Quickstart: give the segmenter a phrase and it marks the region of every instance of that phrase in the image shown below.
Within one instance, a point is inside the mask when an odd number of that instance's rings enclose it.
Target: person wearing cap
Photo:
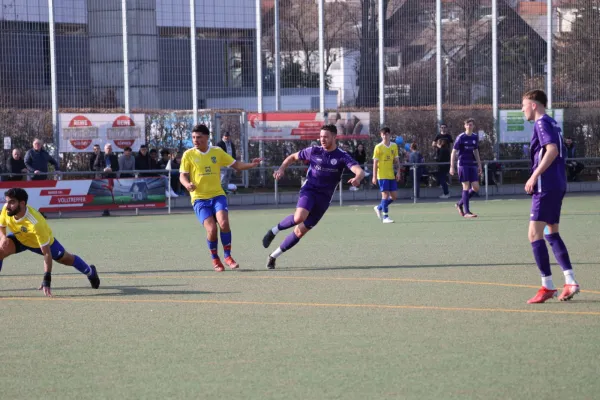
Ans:
[[[221,148],[225,152],[231,156],[235,160],[237,160],[236,150],[235,146],[231,140],[230,133],[226,131],[223,133],[222,140],[217,143],[217,146]],[[228,188],[231,177],[232,169],[228,167],[221,168],[221,184],[225,191],[228,192]]]

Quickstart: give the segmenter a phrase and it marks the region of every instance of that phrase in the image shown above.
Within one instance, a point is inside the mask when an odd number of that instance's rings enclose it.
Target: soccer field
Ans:
[[[560,228],[583,291],[573,301],[526,305],[541,284],[527,238],[529,200],[473,201],[472,210],[481,216],[472,220],[459,218],[451,203],[393,204],[389,212],[396,224],[380,224],[370,204],[340,207],[332,206],[319,225],[290,251],[279,258],[276,271],[265,270],[266,258],[288,232],[278,234],[269,251],[262,248],[261,239],[267,230],[293,209],[231,211],[234,256],[242,268],[236,271],[213,272],[203,230],[192,214],[176,215],[50,220],[52,229],[65,248],[97,266],[103,283],[98,291],[90,289],[87,279],[71,268],[55,264],[53,278],[54,299],[46,299],[36,289],[42,279],[42,257],[29,253],[6,258],[0,277],[0,398],[5,399],[119,399],[454,399],[599,398],[600,344],[600,298],[599,253],[600,197],[566,197]],[[563,285],[562,272],[551,254],[555,284]]]

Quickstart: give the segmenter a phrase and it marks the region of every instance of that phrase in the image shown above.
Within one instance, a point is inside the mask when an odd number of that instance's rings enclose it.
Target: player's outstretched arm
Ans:
[[[51,279],[52,265],[53,259],[52,261],[52,256],[49,243],[45,245],[40,247],[42,254],[44,258],[44,275],[42,283],[38,290],[42,290],[44,294],[49,297],[52,297],[51,288]]]
[[[242,171],[251,169],[256,167],[260,165],[260,163],[264,160],[261,158],[254,158],[250,163],[246,163],[235,161],[230,167],[237,171]]]
[[[364,179],[365,173],[363,169],[358,165],[351,166],[351,170],[355,175],[356,176],[347,181],[350,184],[356,187],[360,186],[361,181]]]
[[[450,167],[450,172],[449,170],[450,175],[454,175],[455,173],[454,165],[455,165],[457,151],[455,150],[457,149],[453,149],[451,154]]]
[[[279,168],[279,169],[274,172],[273,177],[277,180],[279,180],[284,174],[286,168],[293,163],[299,159],[299,152],[296,152],[287,157],[283,162]]]

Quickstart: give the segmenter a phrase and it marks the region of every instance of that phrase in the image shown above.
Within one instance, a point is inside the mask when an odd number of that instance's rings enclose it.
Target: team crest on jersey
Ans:
[[[330,160],[331,165],[335,165],[334,166],[337,164],[338,160],[334,158]]]
[[[26,233],[28,232],[27,228],[24,226],[23,226],[20,228],[21,232]]]
[[[215,156],[213,156],[212,155],[211,160],[213,163],[214,164],[218,163],[217,162],[217,160]]]

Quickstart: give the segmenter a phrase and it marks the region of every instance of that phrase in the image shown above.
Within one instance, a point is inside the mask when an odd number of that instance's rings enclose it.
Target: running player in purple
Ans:
[[[358,188],[365,174],[363,170],[351,156],[337,147],[336,139],[337,129],[335,125],[323,125],[320,131],[320,140],[321,146],[312,146],[304,149],[287,157],[279,168],[273,175],[276,180],[282,179],[285,170],[289,165],[298,160],[309,161],[309,167],[306,181],[300,191],[295,213],[284,218],[279,224],[268,231],[263,239],[263,247],[268,248],[278,232],[294,227],[293,231],[286,237],[278,248],[268,257],[267,269],[274,269],[278,257],[283,253],[294,247],[309,230],[316,226],[327,210],[329,206],[337,185],[340,181],[344,169],[349,169],[356,175],[347,182]]]
[[[532,196],[532,203],[528,236],[533,252],[534,257],[542,277],[542,286],[534,297],[528,300],[528,303],[542,303],[557,296],[557,291],[553,283],[548,250],[544,238],[549,242],[558,263],[562,269],[565,279],[565,284],[558,299],[564,301],[572,299],[580,290],[579,285],[575,279],[568,251],[559,233],[559,224],[562,202],[566,189],[565,154],[563,154],[563,140],[561,134],[561,130],[556,121],[546,114],[547,96],[543,90],[533,90],[523,94],[522,108],[525,118],[529,121],[534,121],[534,129],[530,145],[530,153],[532,164],[531,175],[525,186],[525,191]]]
[[[465,131],[457,137],[451,154],[450,175],[455,175],[455,161],[458,155],[458,171],[459,179],[462,185],[462,196],[460,201],[455,205],[460,215],[466,218],[474,218],[478,216],[470,211],[469,201],[472,196],[479,191],[479,177],[482,173],[481,163],[478,149],[479,139],[478,135],[473,132],[475,121],[472,117],[464,122]]]

